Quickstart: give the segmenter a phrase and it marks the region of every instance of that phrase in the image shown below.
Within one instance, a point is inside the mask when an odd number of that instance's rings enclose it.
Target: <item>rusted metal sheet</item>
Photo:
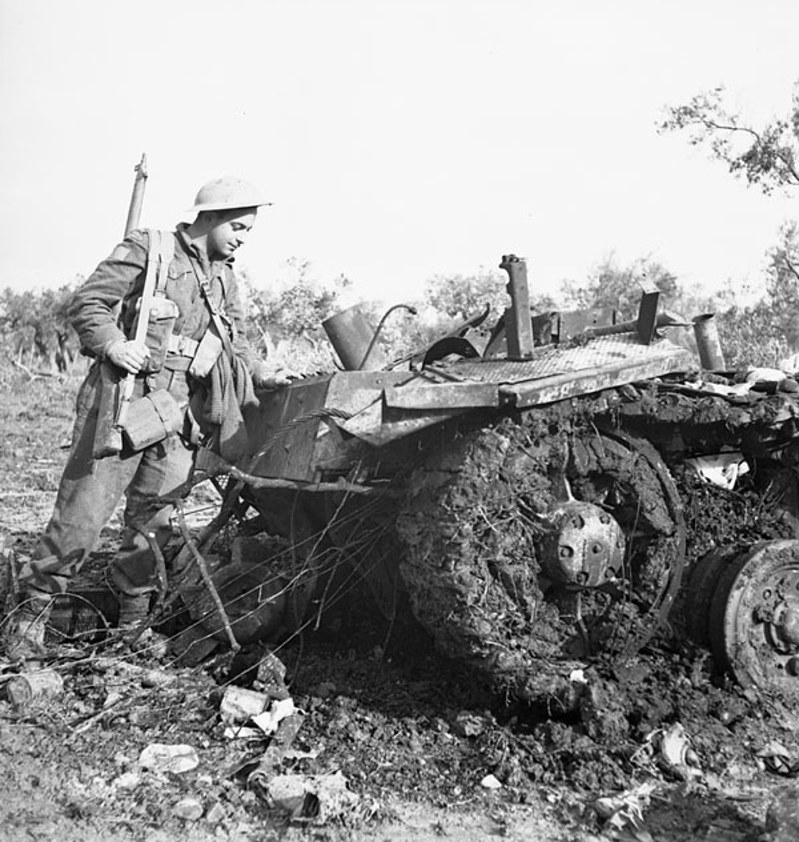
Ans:
[[[261,405],[256,421],[248,424],[253,453],[262,453],[251,467],[251,472],[260,476],[268,476],[300,481],[310,481],[314,479],[312,461],[316,437],[321,421],[320,417],[314,417],[313,413],[324,408],[330,380],[325,377],[309,378],[289,387],[260,395]]]
[[[385,402],[388,407],[400,409],[449,409],[479,407],[498,407],[500,403],[498,384],[472,383],[448,383],[432,384],[421,382],[398,387],[386,387],[385,392]]]
[[[534,360],[515,362],[499,360],[465,361],[437,364],[422,372],[409,382],[386,388],[384,401],[389,408],[410,410],[461,409],[484,407],[498,407],[504,404],[526,407],[593,392],[606,388],[695,367],[693,354],[664,339],[650,346],[642,345],[634,335],[598,337],[586,345],[563,349],[553,354],[550,349],[537,349]]]
[[[594,328],[598,326],[605,326],[616,325],[616,311],[612,308],[602,308],[593,310],[583,310],[559,312],[555,314],[555,332],[561,343],[583,333],[589,328]]]
[[[350,419],[339,424],[341,428],[374,446],[381,446],[411,434],[431,425],[437,424],[463,413],[463,409],[396,410],[387,407],[381,401],[370,406],[362,412]]]
[[[537,380],[500,387],[500,395],[519,408],[541,405],[576,396],[583,395],[609,388],[687,369],[693,361],[693,355],[672,345],[669,349],[637,361],[624,360],[575,372],[555,375]]]
[[[268,443],[268,448],[257,460],[250,472],[261,477],[276,477],[303,482],[316,482],[320,455],[328,450],[325,446],[330,424],[339,423],[346,415],[356,416],[371,404],[380,403],[384,387],[395,386],[411,379],[416,375],[410,372],[353,371],[303,379],[285,388],[260,394],[261,404],[256,420],[247,424],[255,454]],[[325,414],[328,409],[336,410],[328,419]]]
[[[435,372],[452,380],[510,384],[585,371],[607,366],[643,363],[652,360],[659,360],[674,355],[681,356],[681,362],[673,370],[678,371],[698,367],[698,362],[691,353],[665,339],[658,340],[651,345],[642,345],[635,334],[619,334],[596,337],[585,343],[566,347],[562,344],[536,348],[532,359],[518,362],[494,359],[477,361],[467,360],[437,364]]]
[[[326,405],[343,411],[353,416],[371,404],[380,399],[385,388],[395,388],[416,378],[417,374],[407,371],[352,371],[331,376],[327,396]]]

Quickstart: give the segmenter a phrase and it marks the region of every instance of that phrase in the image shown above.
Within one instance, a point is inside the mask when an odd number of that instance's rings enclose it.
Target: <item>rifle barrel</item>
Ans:
[[[146,155],[143,153],[140,163],[135,166],[135,176],[124,233],[126,237],[133,230],[139,226],[147,176],[148,178]]]

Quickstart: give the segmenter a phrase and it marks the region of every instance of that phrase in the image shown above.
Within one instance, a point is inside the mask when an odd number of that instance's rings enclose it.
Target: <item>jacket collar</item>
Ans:
[[[176,236],[183,249],[189,256],[195,258],[205,273],[211,276],[215,274],[215,270],[220,270],[225,265],[233,265],[235,258],[234,254],[225,260],[209,261],[206,251],[198,245],[196,241],[192,240],[187,233],[189,226],[187,223],[179,223],[176,228]]]

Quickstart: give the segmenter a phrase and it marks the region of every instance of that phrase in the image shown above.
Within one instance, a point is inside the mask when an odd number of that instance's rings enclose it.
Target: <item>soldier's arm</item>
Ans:
[[[238,282],[231,270],[226,281],[227,289],[225,304],[225,315],[233,322],[234,330],[233,348],[235,355],[242,358],[251,372],[258,359],[247,338],[246,333],[247,320]]]
[[[133,231],[123,242],[116,246],[111,255],[99,264],[95,270],[76,292],[69,306],[68,315],[79,337],[82,348],[91,355],[104,359],[107,355],[109,348],[127,338],[119,323],[119,307],[122,306],[122,321],[127,324],[133,310],[128,303],[137,295],[142,286],[147,257],[146,236],[140,231]]]

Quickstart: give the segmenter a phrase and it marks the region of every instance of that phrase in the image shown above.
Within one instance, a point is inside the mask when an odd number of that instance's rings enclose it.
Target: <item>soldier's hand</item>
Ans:
[[[150,355],[150,351],[144,343],[133,340],[119,340],[110,347],[106,353],[107,358],[115,365],[123,369],[132,374],[138,373],[141,369],[145,361]]]
[[[283,368],[279,368],[275,370],[269,370],[259,365],[253,373],[253,384],[258,389],[276,389],[286,386],[293,380],[299,379],[300,375],[288,369]]]

